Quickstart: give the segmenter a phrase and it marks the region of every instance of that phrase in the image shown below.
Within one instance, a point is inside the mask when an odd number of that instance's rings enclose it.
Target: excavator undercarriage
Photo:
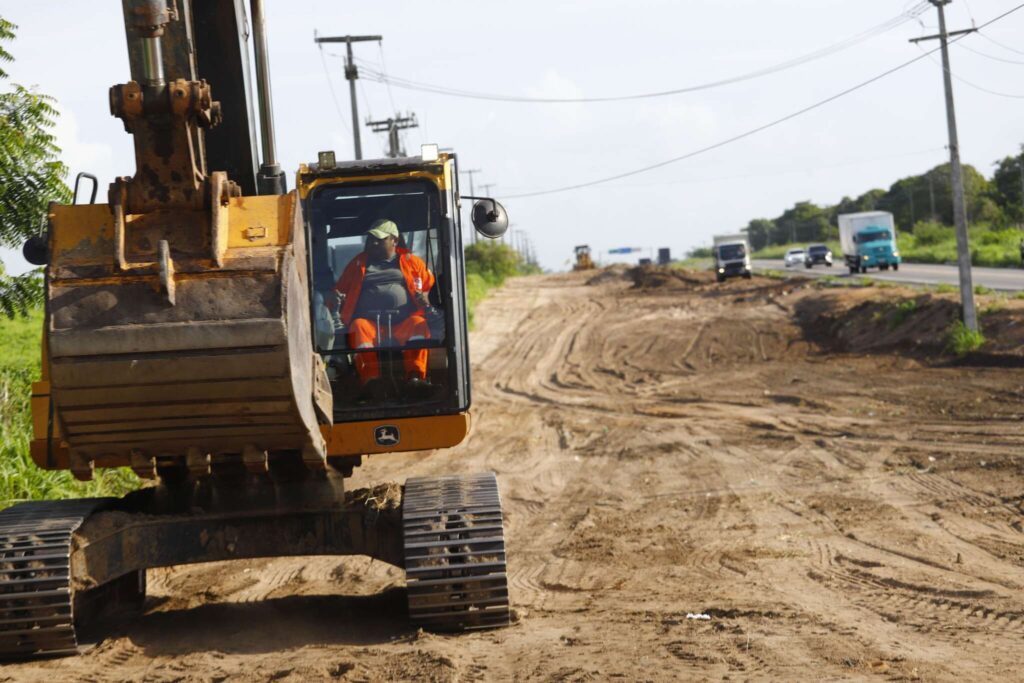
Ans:
[[[407,570],[410,624],[446,632],[508,625],[509,608],[500,502],[494,474],[410,479],[403,489],[387,485],[344,493],[340,475],[291,470],[290,475],[251,475],[239,466],[198,482],[141,489],[125,497],[21,503],[0,513],[0,658],[22,658],[73,654],[102,636],[103,619],[141,608],[145,599],[146,569],[192,563],[270,557],[329,555],[365,555]]]

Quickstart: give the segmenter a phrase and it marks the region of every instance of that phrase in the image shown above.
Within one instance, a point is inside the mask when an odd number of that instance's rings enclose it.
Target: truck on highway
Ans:
[[[731,277],[741,276],[749,279],[752,275],[750,256],[750,247],[746,234],[733,234],[731,235],[720,235],[713,238],[713,253],[716,278],[720,283]]]
[[[838,215],[840,242],[844,258],[851,274],[866,273],[869,267],[877,267],[881,270],[898,270],[901,260],[896,241],[896,232],[893,214],[882,211],[874,211]]]

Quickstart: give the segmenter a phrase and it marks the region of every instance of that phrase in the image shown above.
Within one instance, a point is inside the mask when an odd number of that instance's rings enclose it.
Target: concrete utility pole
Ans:
[[[949,36],[961,35],[974,32],[975,28],[948,33],[946,27],[944,7],[953,0],[928,0],[938,9],[939,21],[939,34],[915,39],[911,41],[915,43],[939,38],[941,47],[950,155],[953,209],[958,251],[958,260],[963,322],[970,331],[979,331],[973,291],[970,252],[967,228],[967,219],[954,104],[948,45]]]
[[[356,160],[362,160],[361,142],[358,121],[359,121],[355,82],[358,78],[358,69],[354,63],[352,42],[382,41],[382,36],[378,35],[354,36],[350,35],[330,37],[319,37],[315,36],[314,41],[319,44],[326,43],[345,43],[347,48],[347,57],[345,67],[345,77],[349,82],[352,116],[352,125],[354,141],[354,152]]]
[[[470,190],[469,196],[475,196],[474,179],[474,175],[483,172],[479,169],[460,170],[460,173],[465,174],[469,176]],[[477,234],[475,229],[471,229],[472,237],[472,243],[476,244],[477,238]],[[471,207],[469,211],[472,211]]]
[[[418,123],[414,114],[410,114],[404,117],[399,115],[385,120],[371,121],[367,120],[366,125],[370,127],[373,132],[386,132],[388,135],[389,147],[388,157],[392,158],[398,158],[406,155],[405,151],[401,144],[399,131],[418,127]]]

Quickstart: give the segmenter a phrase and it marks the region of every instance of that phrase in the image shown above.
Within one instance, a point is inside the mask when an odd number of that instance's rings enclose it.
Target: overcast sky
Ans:
[[[312,34],[383,34],[382,49],[372,42],[355,46],[357,56],[398,77],[460,89],[542,97],[596,97],[659,91],[730,78],[795,58],[860,34],[919,4],[902,0],[616,0],[423,3],[410,1],[266,0],[278,147],[288,173],[323,149],[335,149],[339,159],[352,157],[348,94],[340,58],[319,51]],[[674,254],[710,242],[712,234],[742,229],[750,218],[773,216],[800,199],[829,204],[941,163],[946,159],[941,66],[927,59],[801,117],[709,153],[636,176],[582,190],[506,201],[514,227],[530,234],[545,268],[564,269],[575,244],[589,243],[597,253],[620,246],[671,247]],[[535,104],[482,101],[400,89],[364,79],[360,85],[360,116],[385,117],[397,110],[415,112],[422,126],[405,137],[410,153],[427,141],[457,150],[462,168],[480,168],[476,184],[493,183],[497,198],[588,181],[662,161],[743,133],[835,94],[922,53],[907,39],[936,31],[934,8],[919,18],[823,59],[748,81],[676,96],[610,103]],[[0,14],[19,25],[10,79],[56,97],[61,113],[58,136],[72,174],[85,169],[100,176],[102,197],[112,177],[134,173],[131,139],[108,111],[107,88],[130,78],[119,1],[0,0]],[[990,176],[993,162],[1017,149],[1024,138],[1024,14],[1024,9],[951,48],[953,74],[964,80],[955,83],[963,160]],[[1020,4],[1020,0],[957,0],[947,8],[950,29],[980,24]],[[385,139],[363,128],[364,156],[383,155]],[[8,254],[5,260],[16,271],[20,264]],[[988,94],[977,87],[1014,96]]]

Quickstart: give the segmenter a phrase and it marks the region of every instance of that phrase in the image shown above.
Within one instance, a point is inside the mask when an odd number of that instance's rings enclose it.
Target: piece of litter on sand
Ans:
[[[710,620],[711,618],[709,614],[703,613],[687,613],[686,618],[693,620]]]

